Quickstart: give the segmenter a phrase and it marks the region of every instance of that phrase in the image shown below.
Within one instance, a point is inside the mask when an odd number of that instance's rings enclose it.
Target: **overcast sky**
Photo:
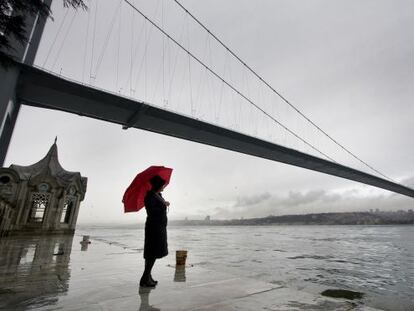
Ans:
[[[414,1],[336,1],[214,0],[206,1],[182,0],[183,4],[235,51],[244,60],[316,123],[364,160],[395,180],[414,187],[414,145],[412,141],[414,108]],[[164,165],[174,168],[173,179],[163,195],[171,202],[169,219],[194,218],[235,218],[300,213],[367,210],[371,208],[393,210],[414,208],[413,199],[350,181],[262,159],[134,129],[122,130],[120,126],[65,113],[26,107],[22,107],[6,161],[7,166],[11,164],[29,165],[44,157],[57,135],[60,161],[64,168],[88,176],[88,190],[79,215],[78,223],[105,222],[130,222],[145,221],[145,212],[124,215],[121,200],[124,191],[137,173],[151,165]],[[218,91],[203,91],[202,73],[192,64],[192,99],[177,100],[188,95],[189,84],[185,74],[185,55],[177,57],[177,70],[173,73],[174,54],[171,46],[154,38],[154,43],[140,44],[157,34],[124,4],[118,9],[118,1],[106,2],[98,10],[97,26],[93,26],[95,3],[90,3],[90,13],[80,12],[72,19],[72,11],[67,14],[59,0],[55,0],[54,21],[49,21],[35,64],[81,81],[156,104],[192,101],[199,116],[212,116],[218,111],[208,106],[208,96],[218,96]],[[182,15],[172,0],[144,1],[136,0],[135,4],[161,23],[202,57],[214,48],[213,43]],[[237,84],[244,85],[240,69],[230,60],[226,62],[226,55],[215,55],[207,62]],[[281,102],[277,100],[275,114],[303,134],[323,149],[326,142],[315,134],[310,135],[307,126],[295,120]],[[163,55],[162,67],[156,56],[146,58],[141,76],[138,54],[145,52],[145,45],[149,55]],[[254,82],[248,76],[245,91],[258,100],[266,96],[255,92]],[[247,114],[240,118],[239,130],[244,131],[252,122]],[[105,47],[106,36],[115,13],[114,28]],[[237,101],[231,105],[220,112],[224,115],[238,105]],[[290,140],[278,132],[274,132],[277,141]],[[182,113],[192,114],[187,102]],[[232,96],[221,93],[224,102]],[[153,73],[163,71],[162,80]],[[265,104],[270,106],[274,103],[269,99]],[[184,88],[184,95],[175,92]],[[126,31],[133,24],[134,30]],[[174,89],[167,96],[167,89]],[[92,46],[94,32],[96,37]]]

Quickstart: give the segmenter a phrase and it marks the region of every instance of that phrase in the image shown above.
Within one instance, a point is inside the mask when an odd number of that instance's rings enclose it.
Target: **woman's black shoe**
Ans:
[[[151,282],[140,282],[140,287],[142,287],[155,288],[156,286],[156,284]]]
[[[151,282],[155,284],[156,286],[158,283],[158,281],[154,280],[150,274],[150,278],[149,276]]]
[[[146,281],[145,281],[141,279],[140,282],[140,286],[143,287],[154,288],[156,285],[156,283],[151,281],[150,279]]]

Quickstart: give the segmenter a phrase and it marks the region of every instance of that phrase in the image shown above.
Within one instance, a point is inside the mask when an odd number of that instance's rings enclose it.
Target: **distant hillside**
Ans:
[[[188,220],[170,221],[170,225],[367,225],[410,224],[414,224],[414,213],[411,209],[410,211],[386,212],[357,212],[335,213],[326,213],[310,214],[296,215],[270,216],[262,218],[223,220],[213,220],[209,219],[203,220]]]

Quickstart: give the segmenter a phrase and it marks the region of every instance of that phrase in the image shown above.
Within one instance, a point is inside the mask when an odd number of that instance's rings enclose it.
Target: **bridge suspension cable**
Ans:
[[[280,98],[302,117],[313,126],[322,133],[330,140],[355,159],[378,174],[387,179],[393,181],[391,178],[385,175],[373,167],[349,150],[330,135],[308,117],[295,106],[289,100],[273,87],[253,69],[249,66],[234,52],[221,40],[213,33],[196,17],[185,7],[177,0],[172,0],[183,10],[198,24],[206,31],[224,48],[238,61],[274,93]]]
[[[124,0],[128,5],[138,13],[146,20],[152,24],[152,25],[180,48],[183,50],[192,58],[212,74],[240,96],[249,103],[265,115],[298,139],[314,150],[316,151],[331,161],[337,163],[335,160],[323,152],[301,137],[282,123],[259,106],[230,83],[223,78],[221,76],[208,66],[190,51],[172,37],[163,29],[156,23],[140,10],[133,4],[128,0]]]

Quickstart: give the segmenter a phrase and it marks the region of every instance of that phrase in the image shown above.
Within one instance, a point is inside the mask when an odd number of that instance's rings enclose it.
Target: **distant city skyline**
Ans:
[[[182,220],[176,220],[171,222],[172,225],[186,225],[190,226],[197,225],[276,225],[345,225],[380,225],[389,224],[400,225],[414,224],[414,211],[410,208],[409,210],[387,211],[360,211],[336,213],[337,212],[321,213],[297,214],[278,215],[280,216],[270,215],[263,217],[225,219],[213,219],[209,215],[202,219],[190,219],[186,218]]]

